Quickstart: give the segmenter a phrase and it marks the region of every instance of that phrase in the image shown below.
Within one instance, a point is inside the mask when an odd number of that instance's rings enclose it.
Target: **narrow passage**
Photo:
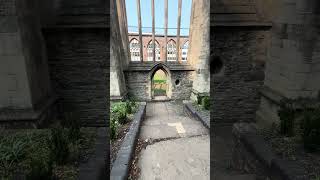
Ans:
[[[175,102],[152,102],[147,104],[146,117],[141,127],[140,138],[151,143],[139,153],[139,160],[138,165],[141,171],[140,176],[140,180],[149,180],[153,179],[160,180],[187,180],[191,179],[208,180],[210,179],[210,145],[209,132],[202,124],[202,123],[191,118],[183,110],[183,104]]]

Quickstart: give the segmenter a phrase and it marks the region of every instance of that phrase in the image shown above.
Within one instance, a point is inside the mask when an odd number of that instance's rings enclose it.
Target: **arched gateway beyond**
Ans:
[[[162,95],[167,97],[165,98],[167,99],[171,99],[172,91],[171,74],[171,73],[168,67],[165,65],[161,63],[157,64],[151,69],[151,70],[148,76],[149,98],[150,100],[154,100],[156,95],[154,92],[154,77],[157,71],[162,70],[165,74],[166,78],[165,87],[165,94]]]

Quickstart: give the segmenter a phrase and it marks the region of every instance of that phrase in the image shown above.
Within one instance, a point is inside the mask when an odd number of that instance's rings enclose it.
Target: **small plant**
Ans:
[[[210,108],[210,98],[207,96],[206,96],[202,98],[202,104],[201,102],[202,107],[206,110],[209,110]]]
[[[302,126],[303,132],[302,136],[304,144],[305,149],[312,152],[320,149],[320,108],[316,108],[318,109],[310,109],[304,110],[303,115],[303,119]]]
[[[63,122],[61,123],[63,127],[68,128],[68,137],[71,142],[74,142],[80,139],[81,135],[80,128],[81,128],[81,124],[79,120],[79,117],[75,114],[77,113],[72,112],[69,112],[65,113],[65,118]]]
[[[294,128],[296,111],[294,108],[294,104],[293,100],[283,100],[280,105],[280,109],[278,112],[278,114],[280,118],[280,133],[283,135],[290,136],[288,137],[294,136]]]
[[[78,141],[71,143],[68,145],[69,153],[70,151],[69,156],[69,160],[72,161],[76,161],[80,158],[81,152],[80,153],[81,146],[79,141]]]
[[[110,135],[111,139],[115,139],[117,136],[117,132],[120,125],[118,121],[115,117],[111,116],[110,123]]]
[[[127,114],[126,103],[124,102],[120,102],[113,104],[111,108],[111,117],[112,115],[114,119],[115,117],[120,124],[125,124],[127,119]]]
[[[49,140],[49,144],[51,152],[51,156],[55,161],[58,165],[63,164],[68,160],[69,152],[68,143],[68,139],[65,133],[64,129],[60,128],[54,128],[52,129],[51,130],[51,140]]]
[[[320,176],[316,176],[313,180],[320,180]]]
[[[41,156],[37,156],[33,158],[30,163],[30,171],[27,173],[26,178],[28,180],[40,180],[51,179],[53,170],[53,162],[44,158]]]
[[[17,139],[14,137],[8,137],[10,138],[1,139],[0,146],[0,166],[2,170],[5,177],[9,177],[13,172],[15,169],[15,165],[24,157],[25,153],[24,151],[26,144],[22,139]]]
[[[126,102],[126,111],[129,115],[130,114],[133,112],[133,108],[131,103],[128,99]]]
[[[197,95],[197,104],[200,105],[201,105],[203,96]]]

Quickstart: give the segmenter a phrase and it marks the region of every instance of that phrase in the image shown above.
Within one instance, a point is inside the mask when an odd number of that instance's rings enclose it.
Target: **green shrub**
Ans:
[[[113,104],[111,108],[111,117],[117,119],[117,121],[121,124],[125,124],[127,120],[127,106],[125,102],[119,102],[114,104]]]
[[[202,103],[201,104],[204,109],[209,110],[210,108],[210,98],[207,96],[206,96],[202,98]]]
[[[76,115],[78,114],[73,112],[68,112],[64,114],[66,115],[65,116],[64,121],[61,123],[63,127],[68,128],[68,138],[71,142],[75,142],[76,140],[80,139],[81,135],[80,131],[81,125],[79,118],[80,117]]]
[[[5,138],[1,139],[0,144],[0,166],[1,170],[5,177],[10,177],[15,169],[15,165],[25,156],[25,152],[24,150],[26,146],[26,142],[23,141],[23,139],[18,139],[14,137],[8,137],[10,138]]]
[[[294,101],[292,100],[282,100],[280,104],[280,108],[278,112],[278,113],[280,120],[280,133],[283,135],[290,136],[290,137],[295,135],[294,128],[295,123],[296,111],[294,108]]]
[[[133,108],[131,103],[128,99],[126,102],[126,112],[127,114],[131,114],[133,112]]]
[[[80,157],[81,153],[80,150],[81,148],[80,141],[76,141],[76,142],[71,143],[68,145],[69,153],[70,151],[68,160],[72,162],[74,161],[77,161]]]
[[[313,180],[320,180],[320,176],[316,176]]]
[[[136,101],[132,101],[131,99],[130,104],[132,108],[132,113],[136,112],[138,107],[138,103],[137,105]]]
[[[292,100],[289,99],[281,101],[280,108],[278,112],[280,119],[280,133],[283,135],[290,136],[301,135],[305,149],[309,151],[315,151],[320,150],[320,107],[315,107],[314,101],[309,99],[301,98],[296,99]]]
[[[197,95],[197,104],[200,105],[201,105],[203,96]]]
[[[49,143],[51,158],[59,165],[66,163],[68,159],[69,153],[68,139],[64,129],[60,128],[55,128],[51,129],[51,140],[50,138]]]
[[[305,149],[309,151],[315,151],[320,149],[320,108],[316,108],[318,109],[313,109],[304,110],[303,114],[302,125],[303,132],[302,136],[304,144]]]
[[[110,124],[110,136],[112,140],[116,138],[118,129],[120,125],[117,119],[118,118],[116,118],[112,116],[111,115]]]
[[[30,170],[26,175],[26,179],[29,180],[40,180],[51,179],[53,170],[53,163],[51,159],[47,159],[42,156],[38,154],[38,155],[33,158],[30,163]]]

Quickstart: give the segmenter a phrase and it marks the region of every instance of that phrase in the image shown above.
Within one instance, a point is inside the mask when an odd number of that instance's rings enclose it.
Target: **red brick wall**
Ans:
[[[143,47],[143,61],[147,61],[148,56],[147,53],[147,46],[150,41],[152,41],[152,35],[150,34],[147,35],[142,35]],[[165,44],[166,44],[164,36],[155,36],[155,40],[158,41],[158,42],[160,46],[160,60],[163,61],[164,61],[165,57]],[[180,52],[179,58],[181,62],[181,58],[182,54],[181,49],[184,43],[189,40],[189,37],[185,36],[180,36],[180,49],[179,54]],[[137,34],[129,34],[129,43],[132,39],[136,38],[139,42],[139,35]],[[172,38],[175,42],[177,42],[177,37],[175,36],[168,36],[167,39],[169,42]]]

